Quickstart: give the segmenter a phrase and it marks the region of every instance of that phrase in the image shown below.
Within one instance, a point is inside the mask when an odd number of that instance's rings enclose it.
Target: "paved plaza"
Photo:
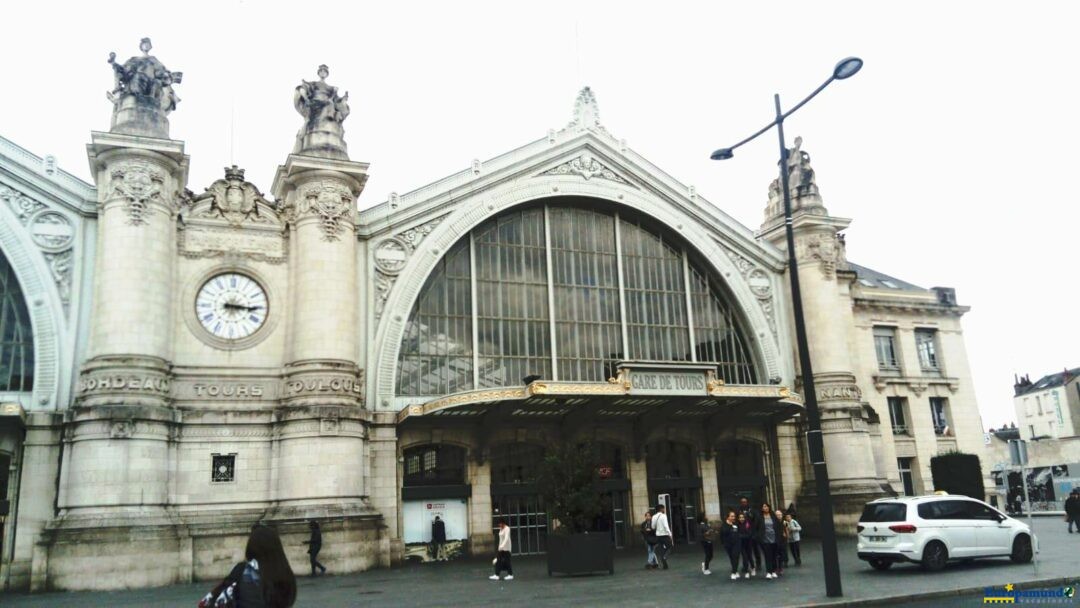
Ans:
[[[805,541],[803,566],[789,569],[781,579],[770,581],[759,578],[734,582],[728,578],[726,557],[714,561],[712,577],[701,575],[698,546],[677,546],[668,571],[644,571],[642,551],[628,550],[618,553],[615,576],[547,577],[544,557],[515,557],[515,581],[490,582],[490,560],[471,560],[446,564],[413,565],[350,575],[300,579],[297,606],[337,607],[378,606],[683,606],[728,605],[748,607],[822,605],[836,601],[825,597],[819,544]],[[1065,525],[1055,518],[1035,521],[1042,543],[1038,576],[1030,565],[1015,565],[1007,560],[989,560],[952,565],[939,574],[925,573],[916,565],[899,565],[886,572],[875,572],[856,558],[853,540],[842,540],[840,549],[845,602],[896,598],[887,604],[901,604],[905,599],[918,601],[920,605],[981,605],[981,596],[947,597],[919,600],[921,594],[1045,579],[1080,579],[1080,534],[1065,534]],[[0,594],[0,604],[6,608],[52,608],[106,606],[113,608],[142,606],[191,608],[213,583],[202,583],[153,589],[127,591],[27,594]],[[299,573],[307,564],[293,564]]]

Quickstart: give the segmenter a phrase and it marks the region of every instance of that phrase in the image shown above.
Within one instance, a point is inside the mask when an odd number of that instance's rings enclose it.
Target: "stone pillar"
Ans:
[[[646,455],[639,459],[632,457],[628,459],[628,475],[631,483],[630,498],[631,513],[627,520],[634,525],[630,528],[636,531],[638,526],[641,522],[645,512],[653,507],[655,502],[655,497],[650,497],[648,491]],[[637,544],[640,540],[640,534],[631,534],[631,544]]]
[[[282,407],[277,416],[279,453],[277,477],[273,495],[279,517],[314,517],[321,513],[345,514],[371,511],[364,499],[365,441],[369,416],[363,405],[363,377],[356,363],[360,347],[357,323],[356,241],[355,232],[356,199],[365,184],[367,164],[294,154],[278,169],[273,186],[274,195],[285,204],[290,223],[290,314],[288,332],[290,352],[284,371]]]
[[[706,515],[709,520],[722,520],[724,515],[720,512],[721,506],[721,501],[718,487],[716,461],[715,456],[707,458],[703,453],[699,458],[699,469],[701,474],[704,510]]]
[[[856,352],[849,343],[854,324],[849,278],[844,273],[846,262],[842,237],[838,233],[851,224],[849,219],[831,217],[823,204],[810,163],[809,155],[801,150],[801,138],[796,138],[788,168],[792,200],[795,247],[807,335],[821,417],[825,456],[828,468],[838,534],[854,534],[854,526],[865,502],[883,496],[882,482],[877,473],[867,417],[853,371],[859,369]],[[785,250],[787,246],[783,217],[783,197],[779,180],[774,180],[760,236]],[[813,530],[816,518],[816,493],[812,479],[808,479],[799,502],[800,523]]]
[[[470,458],[469,467],[469,482],[471,486],[471,495],[469,501],[469,546],[471,555],[486,555],[493,554],[495,550],[495,542],[492,529],[491,472],[490,461],[485,459],[481,462]]]
[[[175,416],[170,406],[170,365],[173,326],[176,220],[179,199],[186,185],[188,162],[181,142],[124,133],[95,133],[87,149],[99,196],[94,293],[89,326],[88,359],[82,368],[76,404],[67,414],[65,472],[58,505],[68,514],[97,511],[106,506],[111,513],[161,514],[168,499],[168,443]]]

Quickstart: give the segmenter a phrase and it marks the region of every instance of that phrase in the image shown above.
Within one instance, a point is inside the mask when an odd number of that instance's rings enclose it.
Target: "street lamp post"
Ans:
[[[863,62],[860,58],[850,57],[836,64],[831,77],[786,113],[782,111],[779,94],[774,95],[776,117],[774,121],[733,146],[716,150],[710,157],[714,160],[724,160],[732,158],[735,149],[755,139],[773,127],[777,127],[780,150],[780,178],[783,192],[786,241],[798,354],[803,383],[803,390],[809,428],[807,435],[809,456],[813,466],[818,497],[823,561],[827,597],[843,596],[828,474],[825,459],[820,416],[807,338],[797,262],[795,251],[788,169],[789,155],[783,128],[785,120],[833,82],[851,77],[861,69]]]

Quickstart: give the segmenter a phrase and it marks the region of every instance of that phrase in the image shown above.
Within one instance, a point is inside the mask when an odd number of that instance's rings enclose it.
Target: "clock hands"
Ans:
[[[245,306],[238,304],[228,302],[223,304],[223,307],[227,309],[236,310],[254,311],[263,308],[262,306]]]

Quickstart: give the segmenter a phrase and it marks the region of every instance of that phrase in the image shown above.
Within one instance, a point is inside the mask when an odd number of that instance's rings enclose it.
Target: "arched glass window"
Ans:
[[[760,476],[764,474],[764,453],[759,443],[748,441],[732,441],[720,445],[716,451],[716,464],[718,473],[722,478],[731,477]]]
[[[676,234],[637,213],[586,198],[564,197],[503,212],[479,225],[450,249],[428,278],[409,317],[400,349],[398,395],[440,396],[471,389],[522,385],[525,377],[534,375],[547,380],[602,382],[613,376],[616,361],[716,362],[718,376],[730,384],[753,384],[758,381],[752,353],[723,283],[704,269],[708,267],[697,253]]]
[[[24,296],[12,269],[4,255],[0,252],[0,392],[24,392],[33,390],[34,368],[34,353],[32,328]]]
[[[673,441],[657,441],[647,445],[647,478],[656,479],[688,478],[697,476],[697,467],[695,451],[692,445]]]
[[[522,443],[508,443],[495,446],[491,449],[491,484],[523,484],[535,482],[544,458],[544,448],[538,445]]]
[[[444,485],[465,484],[466,449],[460,447],[443,444],[437,445],[426,445],[410,448],[404,451],[404,467],[403,486]]]

